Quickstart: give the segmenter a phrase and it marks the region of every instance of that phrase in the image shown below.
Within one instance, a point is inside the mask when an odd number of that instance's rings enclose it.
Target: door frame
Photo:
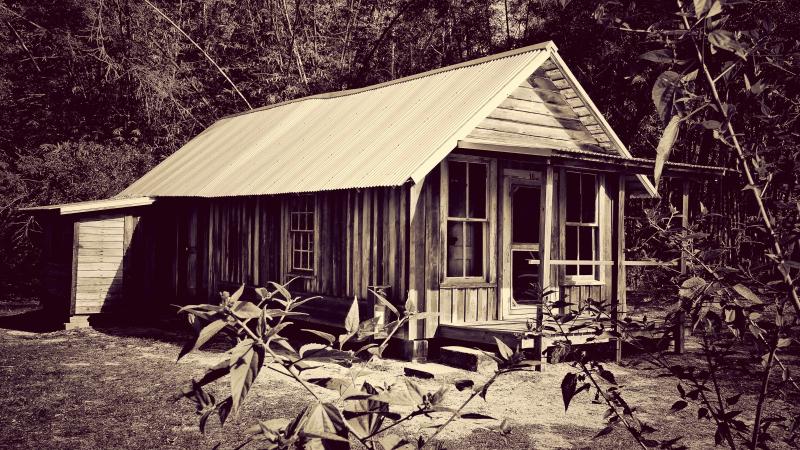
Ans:
[[[512,298],[513,292],[512,283],[511,238],[512,240],[511,190],[513,185],[539,186],[540,190],[540,212],[539,217],[540,225],[539,248],[539,280],[543,289],[550,285],[549,267],[552,226],[553,194],[553,168],[549,166],[536,170],[505,169],[502,174],[501,202],[502,206],[502,240],[500,248],[501,259],[500,270],[502,270],[500,296],[500,319],[505,319],[538,316],[541,308],[539,304],[519,306],[514,306]]]

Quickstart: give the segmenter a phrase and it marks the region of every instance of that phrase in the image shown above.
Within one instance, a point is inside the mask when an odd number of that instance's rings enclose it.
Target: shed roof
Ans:
[[[479,59],[360,89],[310,96],[223,118],[215,123],[118,195],[118,197],[159,196],[215,197],[290,193],[400,185],[419,182],[477,125],[532,73],[551,57],[557,62],[582,101],[597,118],[614,151],[624,157],[631,156],[563,64],[552,41]],[[643,182],[655,193],[651,183],[642,177]]]
[[[148,206],[154,203],[155,199],[148,197],[133,197],[131,198],[123,198],[96,200],[32,207],[20,208],[20,211],[35,213],[52,213],[60,215],[65,215],[104,211]]]

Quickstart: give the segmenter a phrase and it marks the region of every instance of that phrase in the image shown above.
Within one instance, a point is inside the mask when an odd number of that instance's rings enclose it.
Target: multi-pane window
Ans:
[[[488,165],[482,162],[454,161],[450,160],[447,167],[447,231],[446,242],[447,262],[446,277],[485,277],[485,262],[487,240],[486,238],[489,220],[487,210],[487,187]]]
[[[290,266],[292,271],[309,272],[313,272],[314,266],[314,197],[311,195],[300,195],[290,199],[288,208],[290,256]]]
[[[597,260],[598,252],[599,229],[597,201],[598,195],[598,181],[596,175],[583,173],[566,172],[566,198],[565,247],[567,260],[588,261]],[[566,265],[565,270],[566,275],[581,278],[595,278],[596,267],[592,265]]]

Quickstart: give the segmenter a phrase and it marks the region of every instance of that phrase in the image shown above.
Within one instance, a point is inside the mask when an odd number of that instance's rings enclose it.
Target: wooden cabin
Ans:
[[[484,343],[520,330],[527,319],[541,317],[541,291],[548,287],[577,304],[589,298],[611,302],[615,313],[625,314],[624,214],[626,197],[659,195],[648,177],[654,162],[632,157],[559,55],[552,41],[364,88],[307,97],[220,119],[113,199],[33,208],[47,228],[49,304],[73,319],[114,311],[151,311],[176,303],[216,301],[219,290],[293,280],[290,287],[296,294],[324,296],[312,304],[310,321],[340,326],[350,301],[359,299],[363,319],[375,311],[370,289],[381,288],[398,306],[410,298],[420,310],[440,313],[404,329],[401,338],[411,357],[425,352],[428,340],[445,338]],[[723,177],[722,169],[668,163],[665,176]]]

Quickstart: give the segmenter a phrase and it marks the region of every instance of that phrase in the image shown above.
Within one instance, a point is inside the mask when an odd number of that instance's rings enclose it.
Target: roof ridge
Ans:
[[[441,73],[481,64],[538,50],[546,50],[552,53],[558,51],[557,45],[551,40],[510,50],[503,52],[465,61],[412,75],[358,88],[336,91],[330,91],[298,98],[263,106],[250,110],[234,113],[224,116],[217,120],[224,120],[291,104],[309,100],[323,100],[348,96],[407,82]]]

